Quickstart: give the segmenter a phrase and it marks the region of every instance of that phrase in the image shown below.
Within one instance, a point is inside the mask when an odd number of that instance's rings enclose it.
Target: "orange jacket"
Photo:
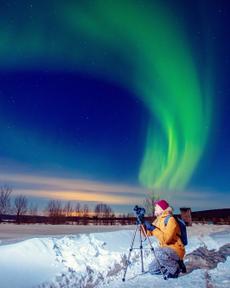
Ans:
[[[176,252],[180,259],[184,259],[183,258],[185,254],[185,249],[180,237],[180,229],[178,224],[174,217],[170,217],[168,221],[167,225],[165,225],[165,219],[170,213],[167,211],[165,211],[159,216],[156,219],[152,224],[157,227],[152,231],[147,231],[147,235],[150,236],[154,236],[159,240],[160,246],[161,247],[168,247],[172,249]]]

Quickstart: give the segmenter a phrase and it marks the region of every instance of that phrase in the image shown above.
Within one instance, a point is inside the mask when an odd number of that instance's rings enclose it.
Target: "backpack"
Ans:
[[[177,222],[179,226],[181,234],[179,235],[184,246],[186,246],[188,244],[187,231],[185,222],[181,219],[173,215],[170,215],[166,216],[166,217],[164,221],[165,226],[166,226],[168,222],[170,217],[174,217],[174,218]]]

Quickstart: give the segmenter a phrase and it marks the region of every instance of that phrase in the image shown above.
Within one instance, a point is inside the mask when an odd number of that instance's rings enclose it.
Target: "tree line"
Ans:
[[[109,205],[102,203],[97,203],[91,212],[87,204],[71,202],[72,201],[63,202],[59,200],[49,200],[41,215],[38,209],[38,205],[33,203],[24,195],[16,195],[12,198],[12,189],[9,185],[0,186],[0,222],[7,219],[15,222],[19,224],[22,223],[35,223],[39,222],[44,223],[60,224],[62,223],[87,225],[91,223],[96,225],[103,224],[107,225],[122,224],[122,225],[129,224],[134,224],[135,220],[134,214],[124,214],[115,216],[115,214]]]

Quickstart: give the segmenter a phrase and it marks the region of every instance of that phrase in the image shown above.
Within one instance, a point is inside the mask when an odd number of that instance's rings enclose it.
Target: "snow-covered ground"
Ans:
[[[12,223],[0,223],[0,245],[4,244],[13,243],[24,240],[36,237],[53,236],[59,237],[67,235],[87,234],[91,233],[108,232],[115,231],[123,229],[124,230],[129,230],[134,228],[130,225],[121,226],[115,225],[62,225],[40,224],[24,224],[16,225]]]
[[[140,249],[135,249],[131,254],[131,263],[127,270],[126,281],[122,282],[125,261],[128,254],[135,227],[129,227],[129,230],[124,230],[122,226],[115,228],[122,230],[110,232],[75,234],[63,236],[51,236],[31,238],[23,241],[11,244],[6,244],[2,243],[0,247],[0,288],[38,288],[75,287],[79,288],[106,287],[116,288],[121,287],[187,287],[207,287],[211,288],[216,287],[225,288],[230,287],[230,257],[223,263],[219,263],[217,267],[211,270],[201,269],[197,269],[176,279],[163,280],[161,276],[153,276],[148,273],[141,275]],[[186,249],[188,254],[200,247],[204,247],[217,250],[224,245],[230,243],[230,226],[221,226],[196,224],[188,228],[189,238],[189,244]],[[145,270],[148,271],[148,265],[153,257],[146,240],[144,243],[144,262]],[[139,247],[139,235],[136,235],[134,247]],[[150,238],[155,248],[157,244],[154,238]]]

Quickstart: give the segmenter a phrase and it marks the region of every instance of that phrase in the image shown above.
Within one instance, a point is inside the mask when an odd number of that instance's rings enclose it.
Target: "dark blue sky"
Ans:
[[[26,162],[38,169],[51,167],[55,170],[74,172],[100,179],[106,178],[113,181],[135,182],[142,155],[144,133],[148,118],[148,112],[137,98],[129,92],[111,83],[84,75],[61,72],[28,71],[15,73],[5,72],[0,74],[1,97],[2,116],[5,122],[4,126],[9,130],[23,129],[26,135],[25,144],[20,154],[16,145],[13,149],[8,150],[6,140],[2,154],[11,160]],[[46,154],[41,152],[43,148],[31,145],[32,138],[37,135],[48,148]]]
[[[62,23],[64,13],[58,9],[68,6],[60,1],[45,4],[34,1],[22,1],[19,8],[15,1],[0,1],[0,13],[2,26],[0,52],[0,185],[11,184],[15,194],[24,194],[40,204],[54,197],[55,190],[59,199],[95,203],[99,201],[108,202],[118,211],[130,210],[133,203],[141,204],[148,190],[139,184],[138,176],[145,149],[148,126],[151,116],[148,108],[135,89],[133,84],[136,74],[134,62],[138,60],[126,44],[113,26],[111,40],[106,48],[95,31],[90,43],[86,30],[77,31],[76,38],[69,26]],[[171,195],[169,199],[175,207],[184,206],[191,206],[195,209],[204,209],[229,206],[230,174],[230,86],[229,82],[230,68],[230,33],[229,24],[230,6],[228,1],[178,1],[164,1],[164,5],[176,16],[176,23],[183,23],[190,49],[200,80],[207,69],[204,57],[210,52],[213,78],[212,98],[213,108],[208,139],[203,153],[190,180],[184,190]],[[151,1],[134,1],[140,7],[140,17],[144,17],[143,12]],[[93,9],[87,0],[78,4],[87,10]],[[99,61],[103,61],[103,71]],[[117,36],[120,44],[114,41]],[[206,201],[207,196],[212,200]]]

